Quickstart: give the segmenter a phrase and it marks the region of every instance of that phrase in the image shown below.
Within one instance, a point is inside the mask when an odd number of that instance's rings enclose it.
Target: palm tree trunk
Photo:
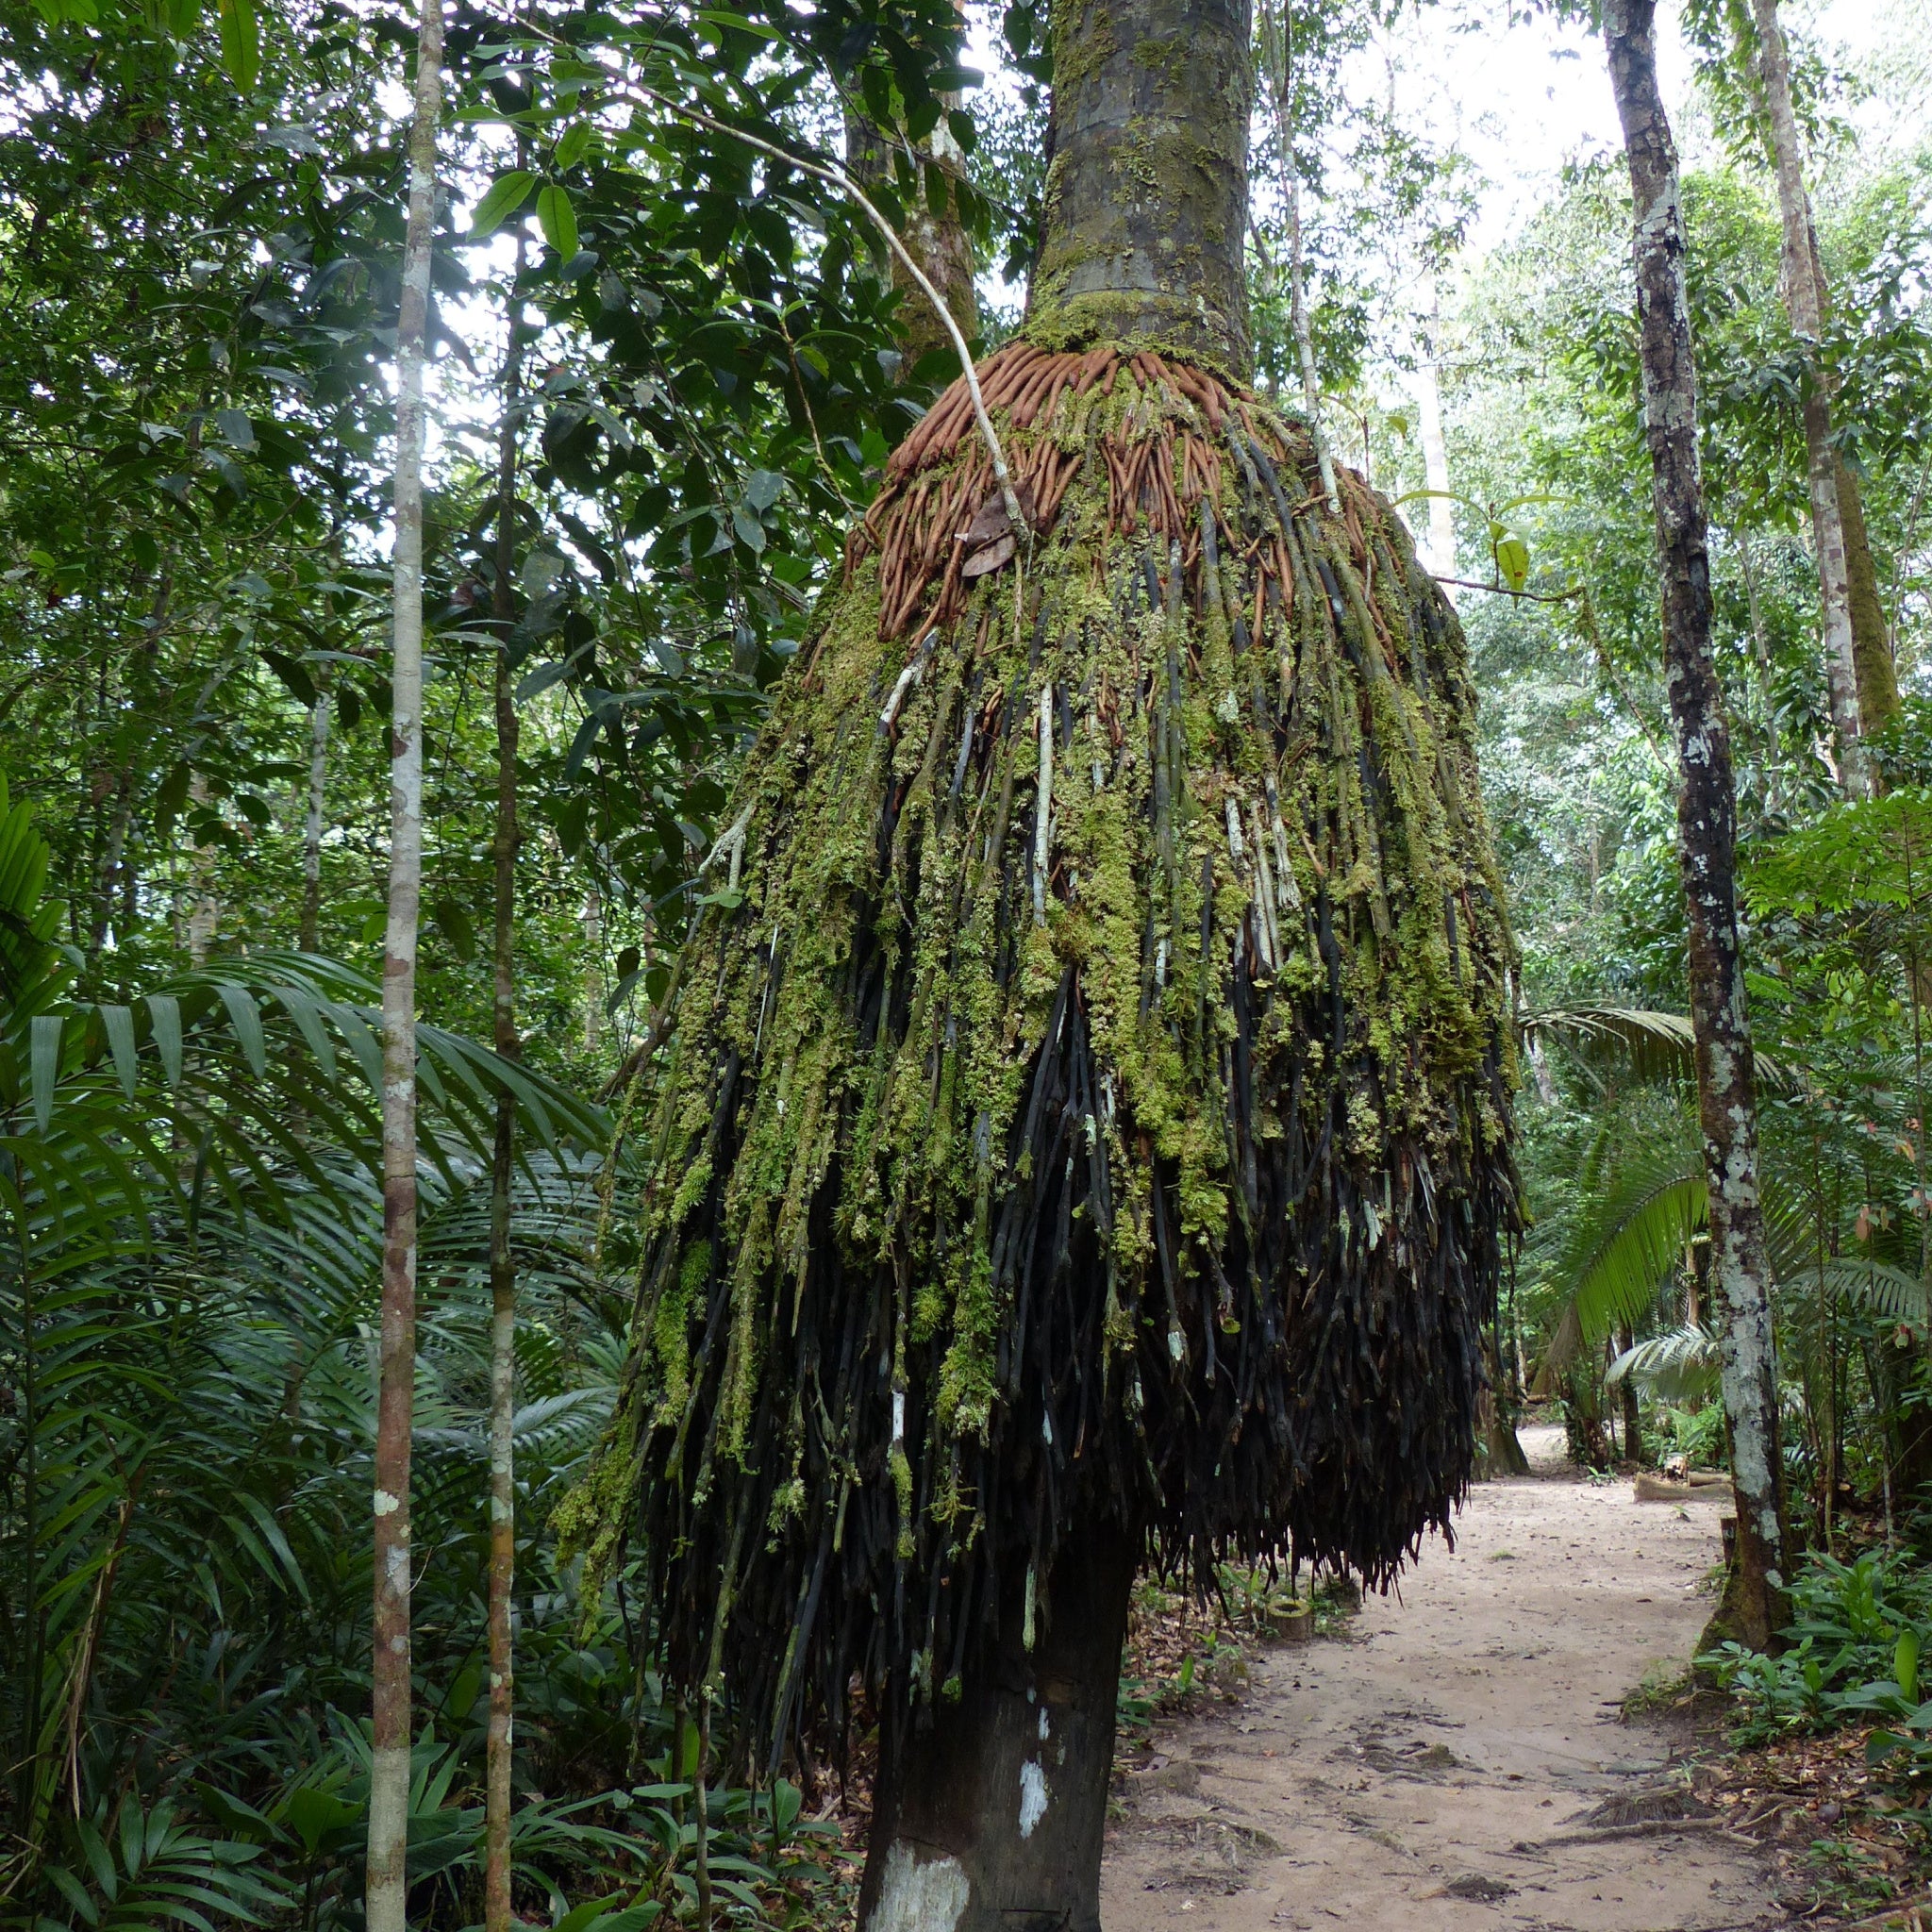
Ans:
[[[1097,1932],[1099,1868],[1111,1765],[1121,1652],[1141,1532],[1139,1524],[1096,1522],[1061,1552],[1049,1575],[1002,1574],[991,1629],[962,1674],[964,1695],[938,1699],[928,1727],[907,1716],[916,1700],[891,1698],[858,1917],[863,1932],[1007,1932],[1023,1923]],[[1247,224],[1247,131],[1252,85],[1247,0],[1132,0],[1124,8],[1082,0],[1057,11],[1051,168],[1025,335],[1044,347],[1144,346],[1245,379],[1249,352],[1242,252]]]
[[[1667,680],[1680,763],[1678,825],[1690,932],[1690,995],[1707,1166],[1715,1283],[1724,1317],[1723,1393],[1731,1428],[1739,1527],[1738,1634],[1759,1649],[1772,1646],[1788,1619],[1785,1521],[1769,1266],[1758,1191],[1755,1078],[1739,941],[1734,869],[1736,810],[1729,741],[1710,644],[1710,585],[1697,434],[1696,375],[1684,274],[1684,239],[1675,146],[1656,81],[1653,0],[1607,0],[1604,28],[1636,205],[1634,240],[1647,435],[1652,456]]]
[[[1871,782],[1860,737],[1873,721],[1860,719],[1858,667],[1844,522],[1840,491],[1841,469],[1832,445],[1830,391],[1817,355],[1823,325],[1824,305],[1787,58],[1775,0],[1751,0],[1759,42],[1758,74],[1760,96],[1770,126],[1782,224],[1782,277],[1786,305],[1807,362],[1807,392],[1803,408],[1810,505],[1824,617],[1827,677],[1841,785],[1848,798],[1867,796]]]
[[[513,1689],[511,1607],[514,1578],[514,1475],[512,1424],[514,1417],[516,1276],[510,1243],[510,1208],[515,1152],[513,1097],[506,1091],[498,1098],[492,1156],[489,1246],[491,1312],[490,1421],[490,1554],[488,1590],[489,1707],[486,1761],[485,1932],[508,1932],[512,1923],[509,1844],[510,1837]],[[517,760],[520,732],[511,675],[510,643],[517,614],[514,586],[516,487],[524,348],[519,300],[512,298],[499,441],[492,615],[499,634],[494,659],[494,714],[497,752],[497,817],[493,853],[493,1045],[509,1059],[521,1057],[514,1005],[515,870],[519,840]],[[521,234],[513,287],[524,267]]]
[[[382,1000],[384,1231],[374,1518],[373,1765],[369,1817],[366,1907],[369,1932],[406,1932],[408,1826],[411,1738],[410,1552],[409,1500],[414,1361],[417,1198],[415,977],[422,869],[423,510],[424,384],[428,319],[442,41],[441,0],[422,0],[408,156],[408,202],[396,347],[398,395],[393,505],[393,608],[391,738],[391,843]]]

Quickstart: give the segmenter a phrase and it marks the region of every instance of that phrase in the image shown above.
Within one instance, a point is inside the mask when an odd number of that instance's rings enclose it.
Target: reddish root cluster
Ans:
[[[1267,609],[1292,606],[1295,573],[1284,540],[1241,533],[1226,518],[1224,465],[1228,445],[1280,495],[1281,521],[1315,502],[1313,449],[1289,445],[1276,421],[1212,375],[1143,350],[1127,356],[1108,344],[1083,354],[1050,354],[1023,341],[999,350],[978,371],[986,408],[1001,419],[1015,494],[1036,540],[1051,531],[1071,485],[1090,465],[1106,478],[1106,532],[1131,538],[1143,531],[1177,543],[1187,581],[1195,584],[1207,529],[1201,506],[1209,506],[1222,556],[1242,559],[1254,602],[1249,621],[1258,632]],[[1009,561],[1017,545],[974,420],[971,393],[961,379],[945,391],[889,461],[883,489],[847,545],[847,575],[870,554],[879,557],[880,635],[923,637],[960,616],[976,577]],[[1154,403],[1143,414],[1109,412],[1109,430],[1095,436],[1076,413],[1091,391],[1102,403],[1125,383]],[[1344,477],[1343,519],[1351,543],[1373,575],[1374,561],[1363,529],[1366,486]]]

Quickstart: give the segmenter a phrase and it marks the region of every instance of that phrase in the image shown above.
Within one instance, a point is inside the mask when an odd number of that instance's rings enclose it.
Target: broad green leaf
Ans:
[[[178,1000],[171,994],[149,994],[147,1001],[153,1036],[161,1058],[165,1084],[171,1088],[180,1083],[183,1067],[182,1025]]]
[[[30,1024],[30,1071],[33,1110],[38,1130],[44,1136],[50,1124],[59,1067],[63,1026],[63,1017],[56,1013],[32,1016]]]
[[[104,1030],[124,1093],[130,1099],[134,1098],[137,1077],[137,1053],[132,1011],[127,1006],[105,1004],[98,1008]]]
[[[554,158],[556,167],[560,171],[566,171],[575,166],[587,151],[591,138],[592,130],[590,122],[580,119],[571,125],[557,143]]]
[[[577,223],[570,198],[562,188],[554,183],[546,183],[538,192],[536,208],[539,222],[545,238],[562,262],[569,263],[579,252]]]
[[[259,69],[259,25],[253,0],[220,0],[219,14],[223,64],[239,90],[245,93],[254,91]]]
[[[1902,1696],[1908,1702],[1917,1702],[1920,1653],[1919,1640],[1915,1631],[1908,1625],[1898,1637],[1894,1653],[1894,1677]]]
[[[492,232],[512,215],[521,210],[538,178],[532,173],[519,170],[501,175],[484,194],[474,212],[470,233],[472,238],[480,238]]]
[[[1520,591],[1524,587],[1529,570],[1530,558],[1527,545],[1520,536],[1509,532],[1497,541],[1495,550],[1497,566],[1504,579],[1511,589]]]
[[[251,991],[229,980],[219,984],[219,993],[229,1014],[238,1039],[250,1069],[259,1077],[266,1068],[265,1040],[258,1008]]]

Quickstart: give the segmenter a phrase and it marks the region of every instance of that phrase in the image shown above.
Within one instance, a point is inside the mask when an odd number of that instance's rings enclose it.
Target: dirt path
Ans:
[[[1627,1481],[1602,1488],[1551,1473],[1478,1487],[1461,1519],[1454,1555],[1433,1541],[1397,1600],[1370,1599],[1347,1641],[1274,1648],[1257,1659],[1250,1693],[1237,1709],[1173,1726],[1148,1767],[1131,1772],[1102,1880],[1106,1932],[1316,1932],[1335,1924],[1389,1932],[1716,1932],[1783,1924],[1762,1860],[1707,1822],[1622,1823],[1670,1807],[1669,1743],[1656,1728],[1620,1722],[1618,1704],[1654,1663],[1681,1670],[1711,1605],[1696,1587],[1717,1557],[1719,1501],[1637,1505]],[[1554,1457],[1556,1431],[1525,1431],[1532,1457]]]

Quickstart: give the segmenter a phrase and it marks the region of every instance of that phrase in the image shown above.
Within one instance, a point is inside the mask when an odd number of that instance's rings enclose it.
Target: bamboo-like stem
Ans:
[[[417,1196],[415,984],[422,866],[423,513],[424,390],[429,312],[442,38],[441,0],[422,0],[408,156],[408,199],[396,344],[398,391],[393,502],[393,617],[391,739],[391,838],[382,1000],[384,1235],[374,1510],[373,1763],[368,1830],[366,1912],[369,1932],[406,1932],[408,1825],[411,1751],[410,1531],[409,1500],[415,1335]]]
[[[517,1281],[510,1243],[510,1209],[515,1154],[515,1101],[507,1090],[498,1095],[492,1155],[489,1232],[489,1267],[491,1293],[488,1598],[489,1711],[486,1754],[485,1932],[508,1932],[513,1922],[510,1885],[510,1824],[514,1671],[511,1617],[514,1578],[514,1343]],[[497,632],[493,675],[497,794],[493,861],[492,1035],[495,1051],[512,1060],[521,1056],[514,1004],[514,934],[516,863],[519,841],[517,761],[520,731],[511,675],[510,643],[517,614],[514,584],[516,493],[525,344],[517,289],[523,270],[525,240],[518,231],[499,431],[492,616]]]

